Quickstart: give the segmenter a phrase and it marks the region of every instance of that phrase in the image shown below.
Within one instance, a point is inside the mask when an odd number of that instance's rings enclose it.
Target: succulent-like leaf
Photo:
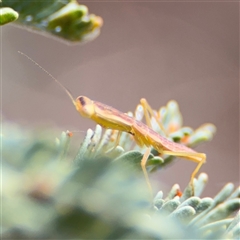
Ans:
[[[189,238],[194,239],[221,238],[236,239],[239,235],[238,218],[233,219],[234,210],[239,209],[239,187],[234,191],[233,185],[229,184],[214,198],[190,197],[188,186],[181,197],[181,189],[176,183],[165,199],[163,192],[159,191],[153,202],[149,202],[149,193],[143,175],[133,169],[134,164],[140,165],[142,154],[137,151],[127,152],[113,161],[107,157],[112,151],[97,156],[90,154],[97,152],[102,145],[93,143],[100,140],[101,127],[97,127],[95,134],[99,136],[94,139],[94,132],[89,129],[85,139],[81,145],[74,163],[68,158],[67,151],[71,138],[71,132],[62,133],[61,137],[56,141],[52,138],[53,134],[48,130],[29,131],[12,124],[4,124],[2,137],[3,161],[3,188],[1,194],[3,209],[2,236],[9,239],[18,238],[30,239],[37,238],[67,239],[71,238],[130,239],[137,238],[152,239],[169,239]],[[207,179],[206,174],[200,174],[199,178],[194,181],[194,191],[200,195],[206,185]],[[104,145],[106,150],[113,147]]]
[[[28,1],[10,0],[6,0],[2,2],[2,6],[9,7],[15,10],[19,15],[17,22],[21,26],[26,27],[31,30],[35,30],[39,33],[48,33],[52,35],[68,41],[68,43],[73,42],[86,42],[93,39],[98,36],[101,27],[103,22],[101,18],[92,14],[88,14],[88,8],[83,5],[79,5],[76,0],[67,0],[61,1],[57,0],[39,1]]]
[[[0,26],[14,21],[18,19],[19,14],[11,8],[7,7],[2,7],[4,8],[0,8]]]
[[[2,136],[3,162],[3,187],[1,197],[4,208],[2,227],[2,236],[9,239],[18,238],[30,239],[37,238],[57,239],[61,238],[94,239],[188,239],[238,239],[240,235],[239,226],[239,214],[234,218],[235,212],[240,209],[240,186],[234,190],[234,185],[229,183],[213,198],[201,198],[201,194],[204,190],[209,177],[203,173],[189,185],[182,192],[179,185],[175,184],[167,195],[160,190],[154,199],[150,199],[150,195],[141,168],[141,162],[144,151],[135,145],[130,134],[122,133],[118,146],[115,145],[118,132],[110,129],[104,132],[98,124],[93,132],[90,128],[76,153],[76,157],[72,159],[67,155],[72,134],[68,132],[63,132],[60,138],[54,141],[51,131],[36,130],[32,131],[21,128],[13,124],[4,123]],[[174,158],[170,156],[160,156],[153,148],[147,162],[148,171],[153,171],[170,163]],[[194,133],[187,128],[182,128],[182,134],[187,137]],[[179,111],[174,101],[175,107],[171,108],[170,115],[174,113],[173,109]],[[205,130],[209,129],[210,125],[204,125]],[[139,107],[139,121],[141,118],[141,111]]]

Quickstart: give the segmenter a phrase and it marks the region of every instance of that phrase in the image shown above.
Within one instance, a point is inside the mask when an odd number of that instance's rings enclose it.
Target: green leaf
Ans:
[[[76,0],[58,1],[60,0],[36,1],[27,1],[9,0],[5,0],[3,3],[4,6],[12,8],[19,13],[19,18],[16,22],[20,24],[28,27],[32,30],[37,30],[38,33],[42,33],[46,32],[52,35],[71,42],[86,42],[91,40],[98,36],[100,29],[102,25],[102,18],[88,13],[88,8],[83,5],[79,5]]]
[[[12,22],[18,19],[19,14],[11,8],[7,7],[3,7],[5,8],[0,8],[0,25],[4,25],[8,23]]]

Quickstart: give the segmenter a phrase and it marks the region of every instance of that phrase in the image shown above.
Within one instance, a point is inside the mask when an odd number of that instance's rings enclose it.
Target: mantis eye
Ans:
[[[76,99],[75,104],[75,106],[78,112],[84,117],[91,118],[91,117],[95,112],[93,101],[88,98],[84,96],[80,96]]]
[[[82,106],[83,108],[86,104],[85,97],[81,96],[77,98],[79,99],[78,100]]]

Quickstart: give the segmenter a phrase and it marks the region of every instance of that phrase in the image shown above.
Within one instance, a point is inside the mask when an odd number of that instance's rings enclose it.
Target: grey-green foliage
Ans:
[[[206,174],[202,174],[195,181],[195,196],[191,196],[188,186],[180,198],[180,188],[176,184],[166,196],[160,191],[151,203],[149,193],[141,171],[135,171],[135,167],[139,163],[128,161],[113,161],[108,157],[111,152],[106,153],[105,149],[109,148],[106,140],[102,139],[104,135],[96,137],[93,132],[89,130],[87,135],[80,147],[74,161],[67,153],[71,138],[69,132],[62,133],[60,139],[52,139],[55,133],[51,130],[38,129],[32,130],[4,122],[2,136],[2,176],[3,186],[1,194],[2,204],[2,237],[12,239],[135,239],[239,239],[239,216],[233,219],[234,212],[239,208],[239,187],[234,191],[233,185],[229,184],[214,198],[199,198],[206,184],[207,178]],[[104,153],[96,152],[102,149],[93,146],[96,142],[100,143]],[[114,153],[118,156],[122,154]]]
[[[88,13],[88,8],[83,5],[79,5],[76,0],[65,0],[61,1],[57,0],[39,1],[29,1],[9,0],[5,0],[2,4],[3,7],[10,7],[19,13],[19,19],[15,22],[22,26],[27,27],[32,30],[38,30],[35,32],[42,33],[49,33],[53,36],[56,36],[63,40],[64,39],[68,41],[68,43],[73,42],[85,42],[93,39],[99,34],[102,23],[102,18]]]

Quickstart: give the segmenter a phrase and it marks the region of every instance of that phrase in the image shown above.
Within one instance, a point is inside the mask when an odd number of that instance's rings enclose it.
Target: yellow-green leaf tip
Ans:
[[[14,20],[18,19],[19,14],[11,8],[7,7],[3,7],[5,8],[0,8],[0,25],[4,25],[11,22],[16,21]]]

